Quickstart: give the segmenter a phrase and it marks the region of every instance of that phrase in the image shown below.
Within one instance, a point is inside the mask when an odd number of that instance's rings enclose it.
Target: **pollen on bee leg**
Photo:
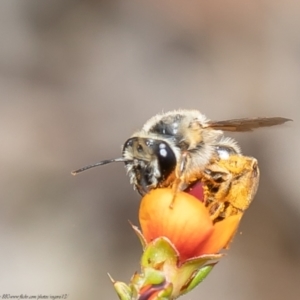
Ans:
[[[220,214],[224,209],[224,203],[212,202],[208,207],[209,212],[211,220],[213,221],[218,218]]]

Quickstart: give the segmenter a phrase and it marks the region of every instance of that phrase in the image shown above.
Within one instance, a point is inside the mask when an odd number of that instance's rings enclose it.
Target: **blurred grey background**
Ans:
[[[249,133],[232,135],[238,140],[245,154],[258,158],[261,170],[261,185],[255,201],[244,217],[240,232],[227,255],[204,282],[184,299],[228,299],[233,300],[300,299],[300,225],[299,174],[300,124],[300,1],[294,1],[163,1],[112,0],[108,1],[4,0],[0,2],[0,76],[1,113],[0,123],[1,139],[0,278],[0,294],[55,295],[67,294],[70,300],[93,299],[118,299],[107,276],[107,271],[116,279],[128,282],[134,271],[139,270],[140,244],[128,224],[128,219],[137,224],[139,197],[132,189],[122,164],[113,164],[92,170],[75,177],[70,174],[71,170],[103,159],[120,157],[122,143],[149,118],[159,112],[182,108],[198,109],[213,120],[259,116],[281,116],[294,119],[293,123]]]

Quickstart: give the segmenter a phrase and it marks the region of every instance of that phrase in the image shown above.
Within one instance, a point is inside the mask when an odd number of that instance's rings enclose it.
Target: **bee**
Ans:
[[[230,182],[230,176],[234,177],[241,166],[248,160],[228,159],[234,157],[238,158],[242,156],[240,148],[235,140],[224,136],[223,131],[247,132],[260,127],[265,127],[282,124],[291,120],[286,118],[277,117],[265,118],[249,118],[220,121],[211,121],[204,115],[196,110],[177,110],[157,115],[149,119],[140,130],[136,132],[124,143],[121,157],[102,161],[85,167],[72,172],[73,175],[88,169],[114,162],[124,162],[131,184],[142,196],[154,188],[165,187],[173,187],[177,190],[184,190],[193,183],[200,180],[204,180],[208,187],[212,186],[211,191],[218,189],[210,183],[219,184],[217,180],[224,182]],[[212,205],[208,196],[208,204],[212,212],[216,214],[225,214],[226,196],[216,196],[223,199],[224,205],[217,208]],[[215,178],[217,172],[214,168],[219,169],[219,178]],[[236,167],[230,165],[234,162],[238,163]],[[222,195],[223,188],[217,191]],[[249,168],[253,163],[249,162]],[[239,209],[238,204],[234,208]]]

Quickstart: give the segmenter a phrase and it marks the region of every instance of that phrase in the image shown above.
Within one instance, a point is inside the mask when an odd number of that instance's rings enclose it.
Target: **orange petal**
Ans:
[[[195,251],[201,243],[208,238],[213,231],[213,225],[207,210],[203,204],[194,197],[184,192],[177,192],[173,208],[169,208],[174,196],[174,191],[171,189],[157,189],[152,191],[143,198],[140,205],[139,218],[143,234],[148,243],[149,242],[158,237],[163,236],[167,237],[172,242],[179,252],[181,260],[184,260],[196,256]]]
[[[214,225],[214,229],[212,233],[197,249],[198,255],[207,254],[211,254],[218,253],[221,249],[226,248],[231,241],[235,234],[242,216],[242,213],[237,215],[231,216],[227,218],[222,221],[218,222]]]

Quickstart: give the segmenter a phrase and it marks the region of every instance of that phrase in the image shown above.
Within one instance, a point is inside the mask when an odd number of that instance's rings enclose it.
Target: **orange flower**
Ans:
[[[143,234],[148,244],[156,238],[164,236],[168,238],[174,245],[179,253],[180,258],[180,262],[184,262],[185,260],[205,254],[215,254],[228,245],[235,233],[242,215],[232,216],[215,224],[213,224],[206,208],[203,203],[193,196],[185,192],[177,192],[173,208],[169,208],[174,196],[174,190],[165,188],[163,189],[157,189],[152,191],[143,198],[140,207],[139,218]]]

